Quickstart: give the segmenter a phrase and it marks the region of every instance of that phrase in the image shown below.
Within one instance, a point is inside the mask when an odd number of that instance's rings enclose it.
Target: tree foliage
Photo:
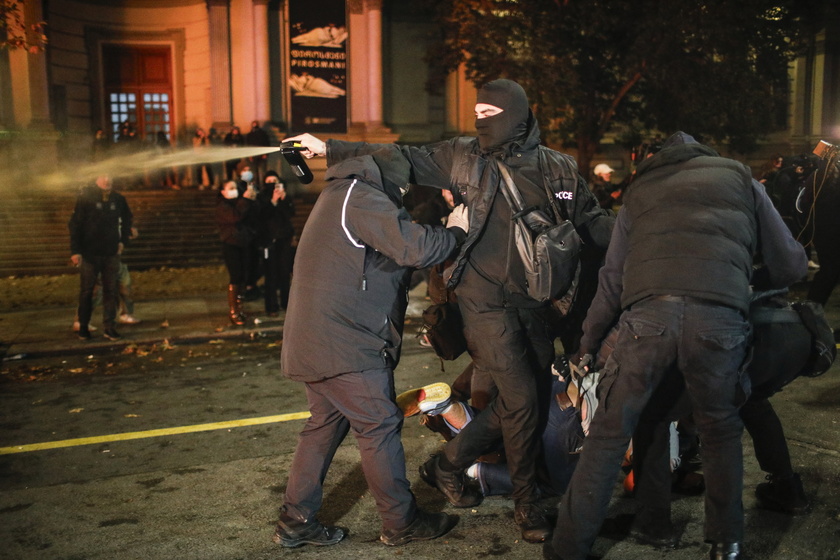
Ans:
[[[526,89],[547,141],[577,144],[581,169],[586,169],[600,141],[609,130],[626,134],[641,130],[685,131],[724,142],[745,153],[755,145],[756,139],[778,127],[778,109],[787,105],[787,66],[800,52],[818,17],[824,0],[763,0],[677,2],[662,0],[430,0],[441,32],[427,56],[434,69],[432,82],[442,83],[442,77],[465,62],[468,76],[476,85],[503,76],[517,81]]]
[[[44,32],[45,22],[26,23],[24,12],[25,0],[0,0],[0,49],[24,49],[33,54],[43,51],[47,38]]]

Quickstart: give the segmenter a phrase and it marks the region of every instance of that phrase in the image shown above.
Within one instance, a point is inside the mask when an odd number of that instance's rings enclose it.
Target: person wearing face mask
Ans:
[[[311,415],[301,433],[289,472],[283,504],[273,540],[285,548],[334,545],[343,539],[347,530],[321,524],[316,517],[323,499],[323,482],[336,450],[351,429],[359,445],[362,469],[382,521],[381,542],[393,547],[417,540],[435,539],[445,533],[458,521],[445,513],[428,513],[419,509],[405,474],[404,450],[400,438],[404,418],[396,402],[393,371],[399,363],[409,281],[412,269],[430,266],[456,253],[469,228],[464,206],[453,210],[447,227],[415,224],[401,202],[409,180],[410,164],[395,146],[390,146],[368,155],[345,160],[327,169],[327,187],[321,192],[303,230],[296,255],[288,309],[285,317],[281,365],[284,376],[304,383]]]
[[[291,220],[295,213],[294,203],[285,188],[285,184],[274,170],[269,170],[266,174],[265,182],[257,197],[260,215],[258,246],[264,274],[264,301],[266,314],[270,317],[277,317],[281,309],[287,309],[293,258],[292,240],[296,232]]]
[[[480,87],[475,108],[477,137],[459,137],[425,146],[400,148],[411,164],[413,183],[452,190],[457,202],[464,202],[470,210],[469,236],[446,274],[447,286],[455,289],[463,319],[469,352],[475,364],[475,375],[495,391],[495,399],[456,437],[447,443],[442,453],[434,456],[419,469],[425,481],[441,490],[454,507],[473,507],[481,501],[481,492],[467,484],[465,471],[476,459],[501,438],[506,451],[515,504],[514,519],[526,542],[543,542],[552,530],[540,503],[537,479],[540,428],[547,418],[554,350],[548,305],[528,298],[524,266],[516,249],[511,209],[502,193],[500,166],[506,166],[527,207],[536,207],[553,217],[550,195],[562,215],[573,223],[589,252],[604,251],[608,244],[615,215],[600,208],[571,156],[540,146],[540,130],[523,88],[514,81],[499,78]],[[382,145],[330,140],[326,143],[308,134],[292,138],[305,146],[304,156],[326,155],[329,164],[379,149]],[[595,283],[600,256],[583,254],[580,259],[590,259],[587,281]],[[575,336],[563,340],[566,353],[574,352]]]
[[[253,301],[259,299],[260,295],[260,290],[257,285],[264,272],[262,252],[260,249],[258,236],[255,236],[252,240],[248,249],[247,277],[245,284],[245,289],[242,295],[245,301]],[[239,168],[239,179],[237,183],[240,196],[255,202],[256,203],[258,193],[254,173],[249,165],[241,165]]]
[[[234,326],[245,325],[246,317],[243,310],[244,289],[248,276],[250,249],[255,239],[257,220],[257,208],[252,200],[243,196],[236,181],[230,180],[223,184],[216,210],[216,220],[223,248],[223,257],[229,277],[228,294],[229,319]]]

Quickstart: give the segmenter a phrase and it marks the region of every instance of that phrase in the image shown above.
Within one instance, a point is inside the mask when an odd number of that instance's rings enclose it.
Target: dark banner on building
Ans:
[[[290,91],[292,132],[347,132],[347,109],[346,90],[347,86],[346,53],[347,36],[345,0],[289,0],[290,73],[288,80]]]

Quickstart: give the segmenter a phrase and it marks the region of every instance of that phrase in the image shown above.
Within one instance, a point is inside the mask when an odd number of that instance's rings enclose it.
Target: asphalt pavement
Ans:
[[[170,344],[202,348],[204,344],[227,344],[234,350],[228,359],[185,363],[150,373],[139,368],[119,374],[28,383],[3,381],[0,391],[0,559],[99,560],[215,560],[292,558],[343,559],[540,558],[543,547],[522,542],[513,521],[513,503],[505,497],[490,497],[477,507],[456,511],[418,477],[417,468],[443,444],[440,438],[409,417],[403,431],[408,478],[422,508],[458,514],[460,522],[443,538],[392,549],[378,542],[379,519],[364,480],[355,441],[350,436],[338,451],[326,481],[322,521],[350,528],[350,537],[334,547],[283,550],[270,540],[306,403],[302,386],[280,376],[276,343],[282,335],[283,319],[260,316],[258,301],[246,304],[258,322],[241,329],[228,326],[223,293],[181,299],[137,302],[139,324],[118,327],[124,339],[114,342],[101,338],[101,327],[90,341],[79,341],[72,331],[73,308],[0,313],[0,341],[3,345],[3,368],[22,363],[87,356],[125,355],[128,347]],[[840,365],[819,378],[797,380],[772,399],[786,430],[793,460],[813,505],[810,514],[796,517],[756,509],[754,486],[764,480],[745,434],[745,488],[743,497],[747,527],[746,546],[752,560],[826,560],[840,558]],[[673,517],[681,532],[680,546],[674,551],[658,551],[627,539],[634,500],[624,494],[618,477],[609,516],[591,557],[607,560],[665,559],[705,559],[702,497],[674,496]],[[466,364],[466,357],[445,364],[407,335],[401,364],[394,375],[397,391],[453,379]],[[425,302],[420,290],[413,291],[406,332],[415,331]],[[840,326],[840,300],[835,297],[826,309],[832,323]],[[55,448],[36,444],[66,442]]]

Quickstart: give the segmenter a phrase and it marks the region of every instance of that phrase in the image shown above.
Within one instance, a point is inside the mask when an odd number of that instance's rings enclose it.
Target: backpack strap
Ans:
[[[450,174],[450,189],[456,197],[460,198],[460,190],[459,185],[468,183],[470,170],[469,159],[465,156],[469,155],[472,139],[468,137],[456,137],[454,141],[452,159],[452,164]]]

